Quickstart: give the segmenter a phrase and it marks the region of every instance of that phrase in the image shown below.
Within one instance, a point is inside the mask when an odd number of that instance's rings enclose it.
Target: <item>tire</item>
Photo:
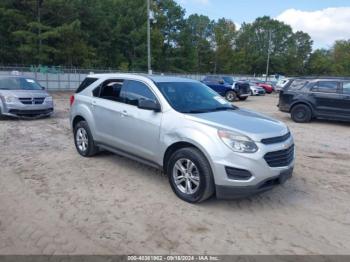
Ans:
[[[187,147],[175,151],[171,156],[167,164],[167,173],[171,187],[175,194],[181,199],[190,203],[198,203],[203,201],[212,196],[215,190],[214,181],[211,168],[209,163],[205,156],[197,149],[192,147]]]
[[[232,102],[236,100],[237,96],[235,92],[230,90],[231,91],[227,91],[225,95],[226,100],[230,102]]]
[[[308,106],[304,104],[298,104],[293,107],[291,111],[291,116],[292,120],[298,123],[306,123],[311,121],[312,117],[312,112],[309,106]]]
[[[247,97],[238,97],[240,101],[244,101],[249,97],[245,96]]]
[[[89,127],[86,121],[80,121],[75,125],[74,130],[74,140],[76,148],[79,154],[84,157],[90,157],[95,155],[98,151],[98,147],[96,147]],[[80,142],[79,140],[80,137]]]

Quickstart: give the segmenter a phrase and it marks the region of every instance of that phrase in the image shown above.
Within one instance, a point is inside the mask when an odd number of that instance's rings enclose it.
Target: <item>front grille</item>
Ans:
[[[240,94],[245,94],[250,93],[250,88],[249,84],[244,84],[240,83],[239,86],[239,90]]]
[[[50,109],[36,110],[23,110],[13,109],[9,110],[10,115],[11,114],[14,114],[20,116],[30,116],[45,115],[50,113],[53,112],[53,108],[48,108]]]
[[[262,138],[261,143],[265,144],[269,144],[280,143],[285,141],[290,138],[291,135],[289,131],[288,133],[282,136],[275,137],[263,139]]]
[[[29,105],[34,104],[43,104],[43,103],[45,99],[44,97],[38,97],[34,98],[19,98],[19,101],[23,104]]]
[[[281,167],[288,166],[292,163],[294,156],[294,145],[293,145],[287,149],[282,150],[278,151],[270,152],[266,154],[265,154],[264,158],[267,163],[270,167]]]

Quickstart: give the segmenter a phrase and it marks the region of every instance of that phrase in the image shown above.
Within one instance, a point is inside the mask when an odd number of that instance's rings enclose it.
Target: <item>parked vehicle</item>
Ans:
[[[21,76],[0,76],[0,116],[25,117],[29,117],[50,116],[53,112],[54,109],[52,97],[44,90],[45,89],[33,79],[28,78]]]
[[[265,95],[266,92],[265,89],[259,86],[252,84],[250,86],[251,94],[252,96]]]
[[[206,76],[203,80],[202,82],[211,88],[222,96],[226,98],[226,100],[230,102],[234,101],[238,98],[240,100],[246,100],[250,94],[250,92],[249,83],[244,81],[235,81],[232,77],[226,76]]]
[[[324,118],[329,119],[350,121],[350,78],[301,78],[292,80],[291,82],[280,91],[278,107],[280,111],[291,113],[291,118],[296,122],[303,123],[311,121],[314,118]]]
[[[285,78],[278,80],[278,81],[276,85],[275,91],[278,92],[284,88],[288,83],[294,79],[291,78]]]
[[[271,94],[274,90],[272,86],[263,82],[259,81],[251,81],[252,84],[257,85],[265,89],[266,93]]]
[[[99,75],[90,75],[85,79],[71,99],[70,121],[74,134],[74,141],[78,153],[85,157],[93,156],[101,148],[162,169],[168,176],[172,189],[179,198],[192,203],[203,201],[215,193],[218,198],[240,197],[268,190],[278,184],[283,183],[292,175],[294,160],[294,146],[293,139],[286,125],[279,121],[232,105],[207,86],[197,81],[185,78],[121,74],[103,74]]]

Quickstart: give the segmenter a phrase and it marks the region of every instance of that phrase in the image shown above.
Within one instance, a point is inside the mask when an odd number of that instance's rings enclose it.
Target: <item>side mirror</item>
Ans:
[[[47,89],[43,86],[41,86],[41,89],[43,90]]]
[[[142,99],[141,98],[138,102],[138,108],[146,110],[152,110],[156,112],[160,112],[161,108],[159,104],[156,102],[152,100]]]
[[[224,84],[225,83],[224,80],[219,80],[219,84]]]

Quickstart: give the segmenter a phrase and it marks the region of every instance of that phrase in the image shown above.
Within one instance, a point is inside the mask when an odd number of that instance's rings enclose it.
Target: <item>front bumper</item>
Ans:
[[[276,186],[283,184],[290,178],[292,177],[293,169],[294,168],[290,168],[284,171],[283,171],[277,176],[266,179],[254,186],[241,186],[237,187],[231,186],[216,185],[216,197],[219,199],[237,199],[246,197],[254,195],[270,190]]]
[[[225,150],[225,152],[221,152],[220,156],[212,158],[213,171],[216,187],[217,198],[235,198],[254,194],[268,190],[279,184],[289,178],[292,174],[294,166],[295,157],[294,142],[292,137],[283,142],[268,145],[257,142],[259,149],[256,153],[248,154],[236,153],[229,149]],[[271,153],[282,152],[284,149],[288,154],[288,161],[279,165],[278,162],[270,161]],[[250,175],[245,178],[232,176],[227,172],[227,168],[238,171],[237,175]],[[279,156],[277,155],[277,161]]]
[[[42,104],[34,105],[25,105],[19,102],[11,103],[3,103],[1,110],[1,114],[6,116],[15,117],[28,118],[32,118],[51,115],[54,110],[54,106],[52,101],[46,102],[46,101]]]
[[[265,90],[252,90],[253,95],[265,95],[266,91],[265,93]]]

